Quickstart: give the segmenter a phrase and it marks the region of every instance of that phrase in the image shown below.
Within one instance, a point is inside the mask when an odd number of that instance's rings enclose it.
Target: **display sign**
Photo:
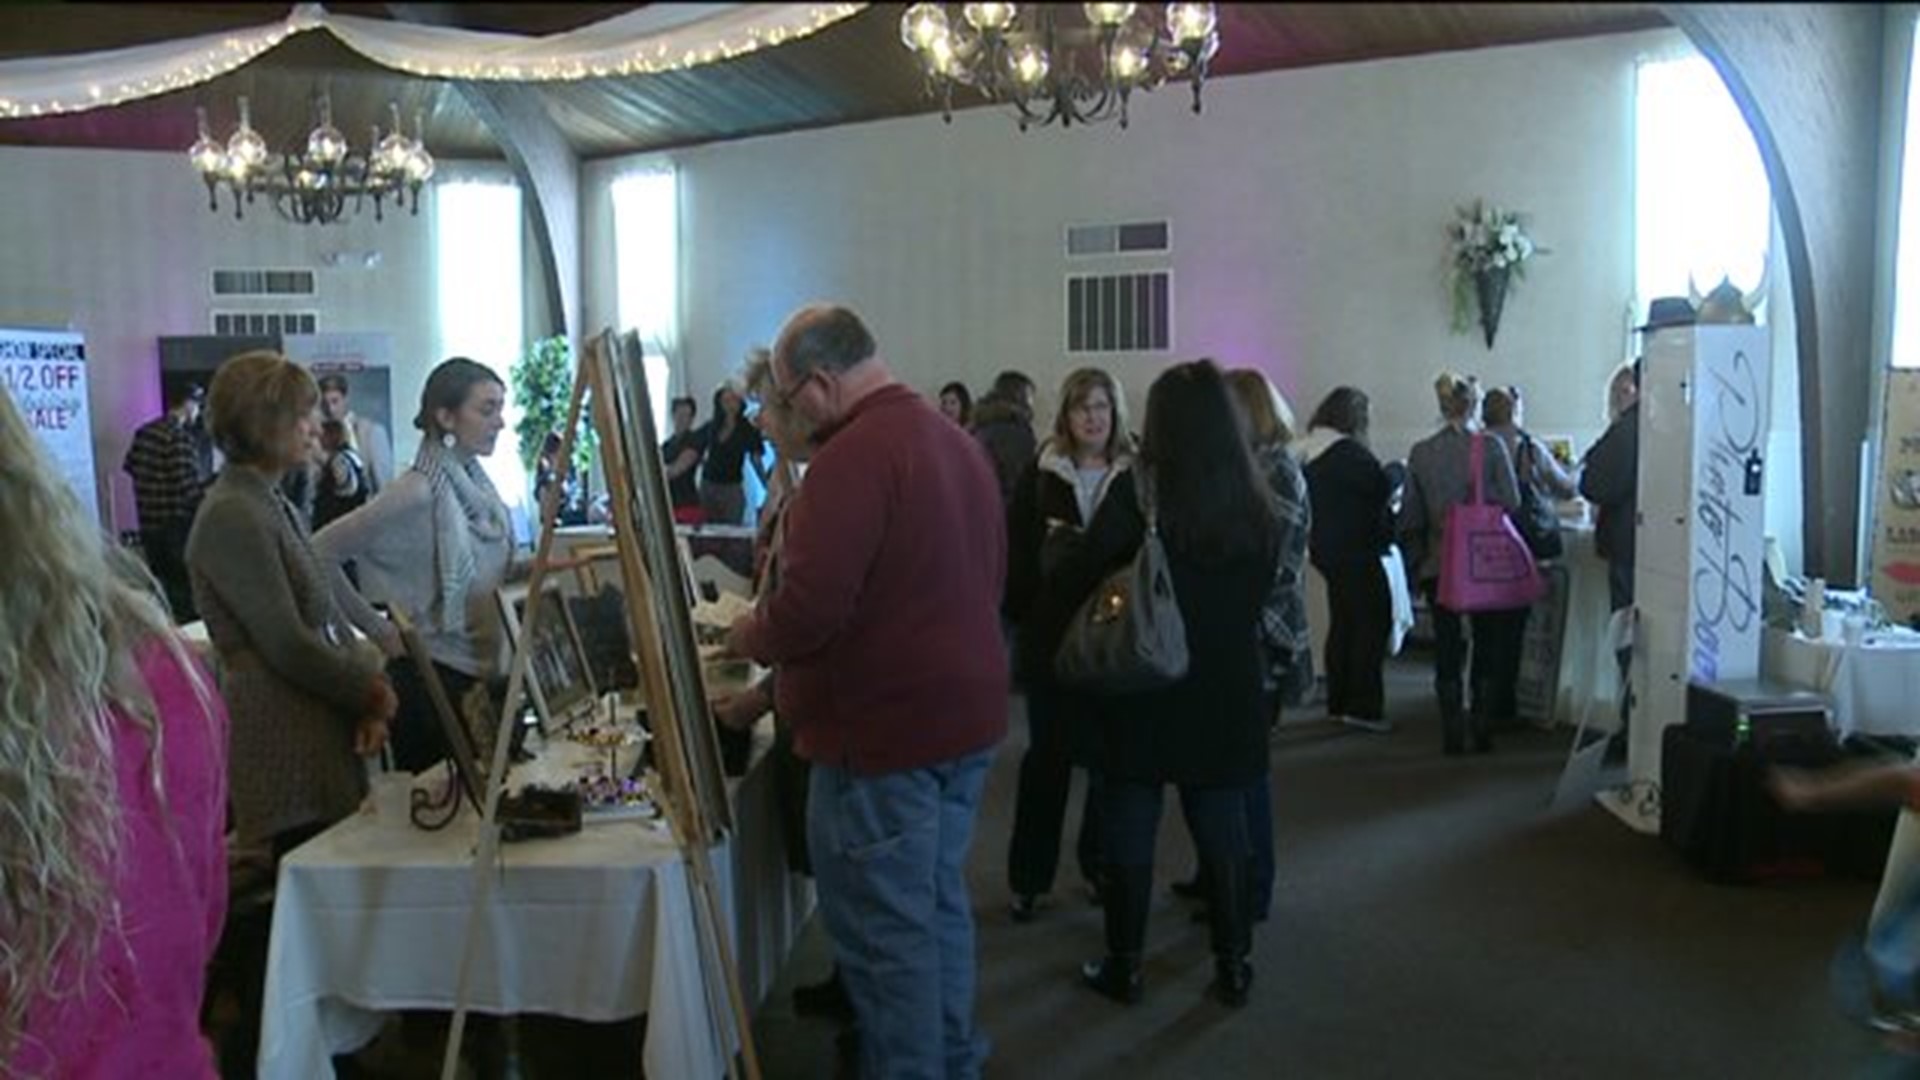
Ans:
[[[1746,326],[1701,326],[1695,334],[1696,355],[1690,392],[1693,399],[1690,554],[1689,559],[1688,669],[1692,682],[1705,682],[1758,677],[1764,561],[1764,450],[1769,427],[1769,371],[1765,328]]]
[[[1870,592],[1893,622],[1907,622],[1920,612],[1920,369],[1895,369],[1888,373],[1879,460],[1873,502]]]
[[[86,512],[98,523],[99,511],[86,377],[86,354],[83,336],[75,332],[0,329],[0,382],[73,488]]]

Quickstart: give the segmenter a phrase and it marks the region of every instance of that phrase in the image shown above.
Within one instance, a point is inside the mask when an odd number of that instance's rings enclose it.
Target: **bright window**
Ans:
[[[514,183],[473,181],[437,183],[433,196],[441,357],[464,356],[489,366],[508,386],[510,367],[525,347],[523,311],[522,207],[520,190]],[[515,432],[520,409],[509,399],[504,431],[493,455],[482,463],[506,503],[523,511],[527,500],[527,478],[522,467]]]
[[[1905,118],[1904,149],[1902,158],[1896,247],[1893,337],[1891,351],[1891,366],[1905,368],[1920,367],[1920,129],[1916,129],[1916,105],[1920,105],[1920,65],[1920,49],[1914,49],[1910,69]]]
[[[679,324],[678,264],[679,241],[676,173],[669,167],[629,173],[614,181],[611,187],[615,224],[618,318],[622,328],[638,331],[644,347],[647,380],[656,432],[666,432],[670,386],[668,357],[678,348]]]
[[[1768,256],[1771,222],[1770,188],[1750,132],[1718,74],[1704,57],[1693,56],[1679,59],[1643,61],[1639,67],[1636,101],[1636,314],[1655,296],[1688,296],[1689,276],[1703,295],[1725,276],[1746,292],[1761,282]]]

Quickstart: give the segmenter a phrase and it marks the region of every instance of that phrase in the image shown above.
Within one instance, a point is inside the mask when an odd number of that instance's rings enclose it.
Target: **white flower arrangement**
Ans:
[[[1526,262],[1537,254],[1547,253],[1528,236],[1521,214],[1476,200],[1471,207],[1458,207],[1455,220],[1448,227],[1453,305],[1453,331],[1468,332],[1476,310],[1478,277],[1490,271],[1505,271],[1509,282],[1524,277]]]

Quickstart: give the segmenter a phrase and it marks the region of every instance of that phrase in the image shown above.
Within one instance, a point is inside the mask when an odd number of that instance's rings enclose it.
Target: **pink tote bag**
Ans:
[[[1451,611],[1472,613],[1530,608],[1548,589],[1523,538],[1503,507],[1483,501],[1484,435],[1471,435],[1470,462],[1473,495],[1470,502],[1449,506],[1445,523],[1438,593],[1439,604]]]

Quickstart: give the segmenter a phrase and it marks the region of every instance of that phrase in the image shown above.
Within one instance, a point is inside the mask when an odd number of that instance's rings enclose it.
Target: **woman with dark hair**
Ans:
[[[697,401],[689,396],[673,398],[670,405],[672,433],[662,444],[661,457],[664,462],[672,511],[677,523],[697,525],[704,519],[696,475],[704,454],[704,431],[693,428],[697,413]]]
[[[1443,751],[1450,756],[1465,753],[1469,726],[1475,753],[1492,750],[1491,712],[1504,691],[1496,684],[1498,673],[1509,669],[1504,652],[1521,644],[1508,638],[1508,621],[1484,612],[1465,616],[1471,621],[1471,702],[1462,686],[1462,669],[1467,663],[1469,643],[1462,624],[1463,613],[1442,606],[1437,597],[1448,508],[1471,500],[1475,484],[1471,462],[1476,451],[1482,462],[1481,488],[1485,499],[1512,511],[1518,504],[1515,474],[1504,444],[1471,428],[1481,396],[1476,381],[1444,371],[1433,384],[1444,425],[1438,432],[1413,446],[1408,457],[1408,477],[1397,525],[1400,542],[1429,605],[1435,632],[1435,686],[1443,722]]]
[[[1062,384],[1053,432],[1017,480],[1008,519],[1008,572],[1002,612],[1020,626],[1028,622],[1060,552],[1086,528],[1110,493],[1133,466],[1134,449],[1121,388],[1109,373],[1095,367],[1073,371]],[[1025,689],[1030,742],[1021,760],[1008,859],[1011,912],[1017,922],[1034,918],[1039,898],[1051,891],[1058,865],[1061,834],[1070,794],[1073,761],[1068,747],[1071,727],[1100,704],[1085,694],[1062,688],[1052,677],[1051,662],[1058,638],[1043,638],[1031,649],[1023,639],[1017,649]],[[1103,876],[1096,773],[1089,773],[1077,850],[1080,872],[1095,896],[1100,896]]]
[[[1309,542],[1310,561],[1326,582],[1329,622],[1324,654],[1329,718],[1371,731],[1387,733],[1383,671],[1391,633],[1392,607],[1389,583],[1381,560],[1392,542],[1391,481],[1367,443],[1370,408],[1366,393],[1344,385],[1330,392],[1313,413],[1301,450],[1313,513]]]
[[[759,430],[745,418],[745,398],[730,382],[716,389],[712,400],[713,416],[702,430],[701,442],[705,456],[701,467],[700,498],[706,524],[739,525],[744,523],[746,508],[744,470],[750,464],[763,486],[769,478],[766,467],[761,458],[764,440]]]
[[[1254,460],[1222,373],[1210,360],[1171,367],[1156,380],[1149,392],[1141,464],[1116,482],[1084,536],[1065,554],[1038,601],[1036,637],[1056,643],[1073,613],[1107,575],[1133,558],[1149,527],[1141,505],[1150,507],[1167,554],[1192,661],[1184,678],[1162,689],[1106,698],[1098,724],[1086,724],[1079,749],[1101,776],[1106,865],[1105,905],[1106,955],[1081,970],[1086,985],[1112,999],[1131,1004],[1142,994],[1141,958],[1152,887],[1153,851],[1166,783],[1179,786],[1206,880],[1215,968],[1212,993],[1230,1006],[1244,1005],[1252,982],[1247,789],[1267,775],[1267,718],[1262,711],[1262,658],[1257,628],[1279,556],[1280,528],[1269,489]],[[1136,478],[1146,498],[1135,496]]]
[[[941,388],[938,401],[941,413],[964,429],[971,429],[973,403],[969,389],[962,382],[952,381]]]
[[[451,701],[462,701],[472,687],[494,674],[501,658],[502,634],[495,591],[510,573],[514,548],[508,510],[479,460],[492,454],[504,425],[505,385],[491,369],[468,358],[451,358],[435,368],[426,382],[414,425],[423,435],[412,467],[383,488],[372,501],[332,523],[315,537],[315,548],[335,563],[355,562],[362,589],[370,599],[403,610],[418,626]],[[393,735],[394,762],[399,769],[416,773],[446,755],[445,740],[420,674],[395,645],[390,670],[402,703]],[[384,622],[369,633],[394,634]]]

